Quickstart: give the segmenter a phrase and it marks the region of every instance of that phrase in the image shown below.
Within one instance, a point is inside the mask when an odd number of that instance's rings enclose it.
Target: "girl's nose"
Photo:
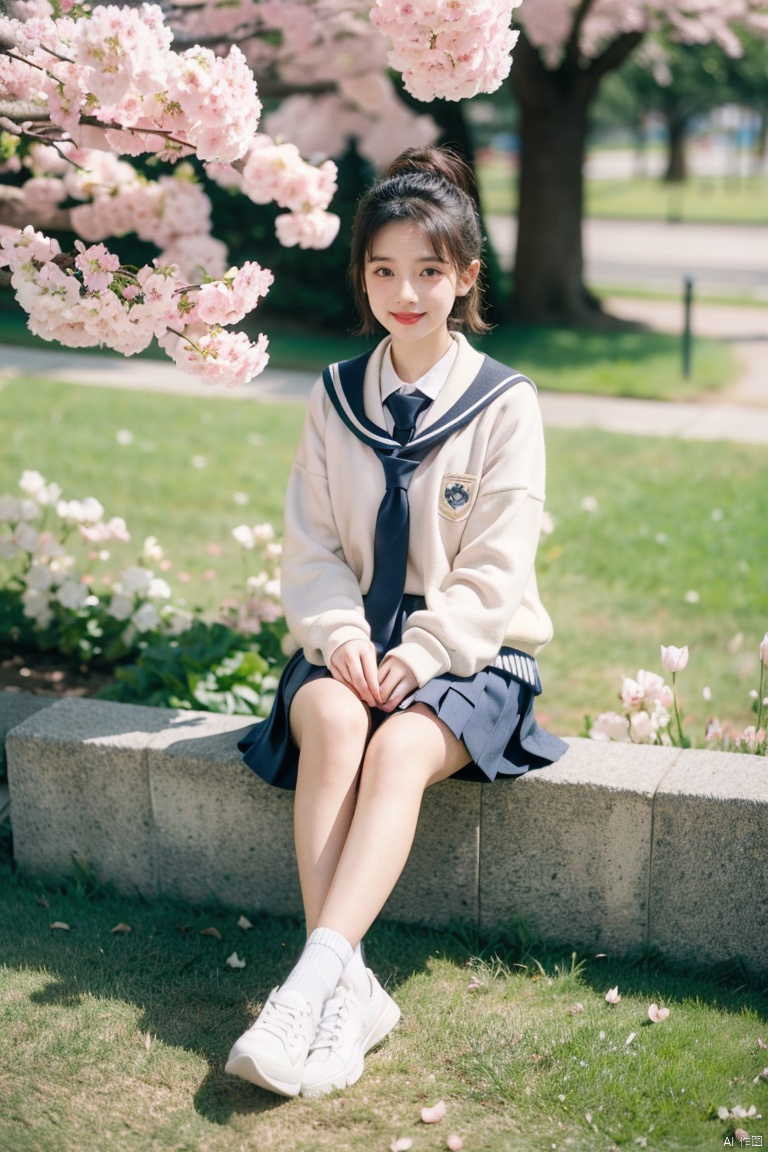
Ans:
[[[412,303],[418,301],[418,295],[412,283],[408,278],[407,280],[402,281],[399,288],[398,297],[404,303]]]

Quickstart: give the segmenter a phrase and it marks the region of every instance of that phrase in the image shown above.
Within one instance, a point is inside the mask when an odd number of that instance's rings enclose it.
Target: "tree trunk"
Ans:
[[[583,214],[583,163],[590,105],[603,75],[620,64],[641,39],[640,33],[621,36],[599,59],[583,65],[574,47],[557,69],[549,69],[522,33],[514,54],[511,82],[520,107],[520,160],[517,243],[515,259],[512,310],[516,317],[532,323],[596,324],[602,316],[598,300],[586,288],[583,278],[582,220]]]
[[[687,117],[667,116],[667,164],[663,179],[667,183],[682,183],[686,181],[688,173],[687,169],[686,148],[688,121]]]

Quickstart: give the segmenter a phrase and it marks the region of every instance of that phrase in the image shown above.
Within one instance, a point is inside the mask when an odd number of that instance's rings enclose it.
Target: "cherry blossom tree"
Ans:
[[[327,210],[335,187],[336,167],[330,159],[308,165],[295,144],[258,131],[262,107],[253,70],[265,73],[265,87],[279,93],[281,83],[293,97],[336,97],[342,105],[321,110],[329,125],[353,116],[372,156],[382,153],[384,134],[404,125],[410,138],[433,136],[434,124],[393,103],[391,84],[383,73],[388,56],[411,90],[421,96],[459,99],[500,84],[508,73],[514,36],[509,27],[514,0],[416,0],[405,5],[395,0],[299,0],[239,0],[231,5],[179,3],[176,7],[79,5],[73,0],[16,0],[0,17],[0,157],[7,171],[28,175],[6,192],[0,258],[35,334],[73,346],[105,344],[129,356],[156,338],[181,368],[212,380],[247,381],[267,362],[266,335],[254,342],[225,328],[242,320],[269,288],[273,275],[253,261],[227,271],[226,250],[210,233],[210,203],[195,178],[194,165],[202,165],[210,178],[261,203],[273,201],[287,210],[275,223],[282,244],[321,249],[333,241],[339,220]],[[162,253],[152,264],[138,269],[124,266],[102,241],[130,233],[157,244]],[[175,164],[174,174],[153,180],[138,171],[129,159],[144,154]],[[39,226],[68,227],[80,235],[73,253],[62,253],[57,240],[35,229],[29,217]],[[295,101],[289,120],[296,125],[310,110]],[[380,48],[368,52],[372,34]]]
[[[520,156],[518,230],[514,274],[514,312],[530,321],[600,322],[599,304],[584,285],[582,240],[583,188],[582,166],[591,103],[605,75],[620,67],[641,43],[661,33],[682,44],[714,44],[731,58],[742,54],[742,32],[768,37],[768,15],[763,0],[609,0],[525,0],[516,16],[522,28],[509,81],[520,105]]]

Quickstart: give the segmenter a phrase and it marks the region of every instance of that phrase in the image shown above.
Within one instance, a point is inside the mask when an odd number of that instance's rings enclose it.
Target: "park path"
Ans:
[[[540,398],[546,427],[593,428],[614,432],[698,440],[726,440],[734,442],[768,444],[768,307],[738,307],[700,304],[694,308],[694,332],[730,341],[743,365],[741,376],[731,389],[705,401],[660,402],[541,391]],[[41,350],[0,345],[0,381],[24,374],[83,385],[143,390],[212,399],[248,399],[256,401],[305,401],[315,377],[311,373],[268,369],[248,386],[232,388],[207,384],[177,370],[172,363],[72,352],[60,347]],[[667,301],[615,298],[608,302],[609,310],[659,330],[681,331],[683,306]]]

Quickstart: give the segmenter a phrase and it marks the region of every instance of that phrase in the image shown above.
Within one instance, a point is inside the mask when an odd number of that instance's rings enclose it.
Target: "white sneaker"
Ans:
[[[317,1033],[312,1043],[301,1081],[301,1094],[311,1096],[329,1092],[336,1088],[343,1089],[355,1083],[362,1074],[364,1056],[392,1030],[400,1018],[400,1010],[370,970],[366,969],[371,983],[371,998],[367,1001],[361,1001],[356,997],[350,984],[342,978],[333,995],[326,1003]]]
[[[300,1088],[307,1055],[316,1030],[313,1010],[304,996],[296,990],[274,988],[271,992],[263,1009],[256,1021],[236,1042],[230,1052],[225,1068],[226,1072],[243,1078],[261,1087],[286,1096],[296,1096]]]

